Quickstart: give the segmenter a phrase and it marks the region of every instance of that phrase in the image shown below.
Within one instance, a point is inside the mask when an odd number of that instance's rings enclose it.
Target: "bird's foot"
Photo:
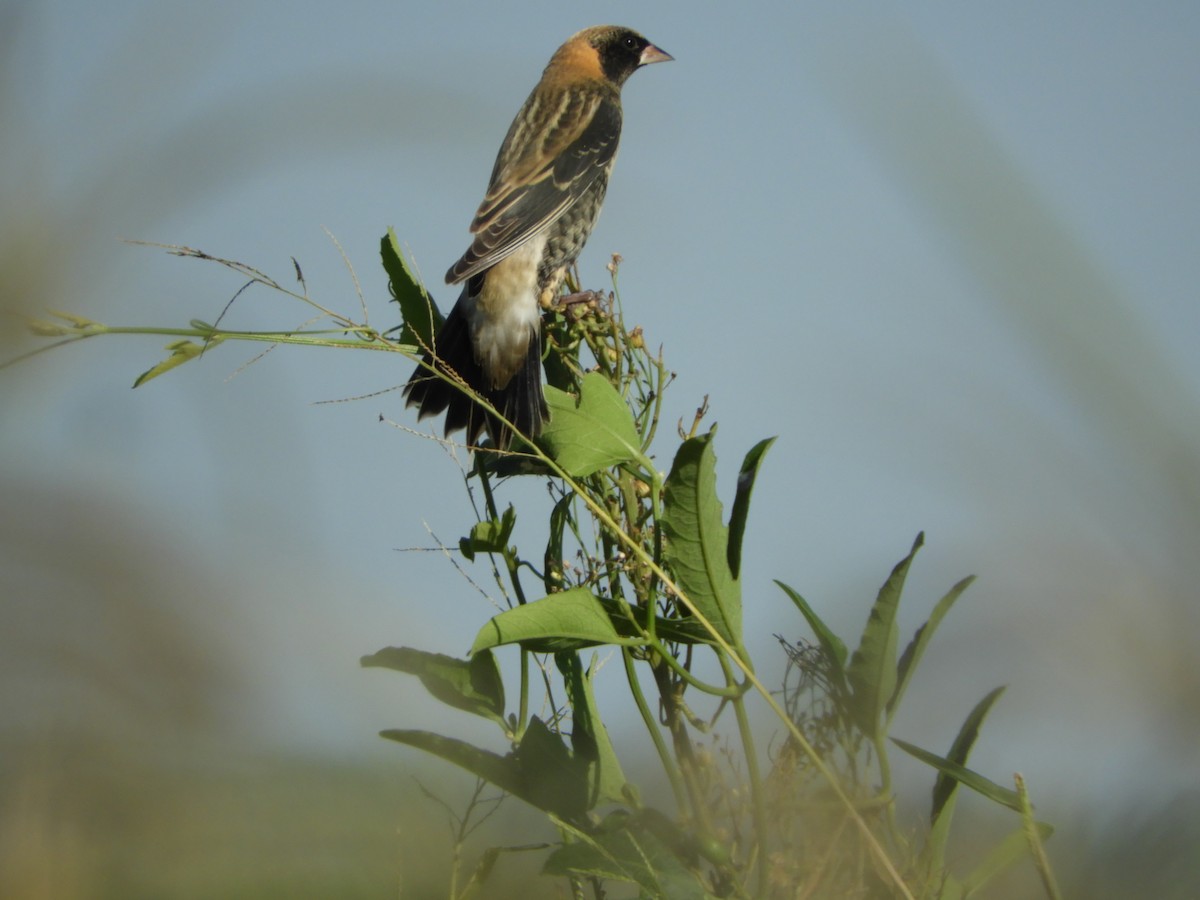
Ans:
[[[555,301],[553,308],[566,314],[571,315],[578,319],[591,312],[599,310],[604,299],[604,295],[598,291],[586,290],[558,296]]]

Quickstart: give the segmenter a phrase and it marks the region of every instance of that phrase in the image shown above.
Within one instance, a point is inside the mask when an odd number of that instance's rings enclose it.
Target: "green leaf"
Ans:
[[[514,757],[518,760],[521,780],[521,790],[514,793],[535,807],[574,821],[580,821],[590,807],[589,765],[587,761],[576,758],[564,743],[561,736],[553,732],[537,717],[532,717]]]
[[[994,689],[978,702],[963,723],[946,758],[950,762],[965,766],[984,720],[994,704],[1007,688],[1002,686]],[[955,791],[958,783],[955,779],[945,774],[939,773],[933,789],[931,811],[931,821],[936,821],[943,810],[943,806]]]
[[[504,726],[505,697],[503,683],[494,655],[486,651],[476,654],[468,660],[402,647],[389,647],[361,659],[361,666],[385,668],[417,676],[429,693],[445,704],[493,720]]]
[[[933,874],[942,872],[945,867],[945,855],[956,805],[958,781],[947,775],[939,772],[932,791],[931,817],[931,828],[921,855],[921,862],[926,872]],[[983,721],[991,707],[1005,689],[1001,687],[993,690],[975,706],[962,725],[946,758],[949,762],[965,766]]]
[[[474,561],[476,553],[504,553],[507,549],[509,540],[516,522],[516,510],[510,503],[499,519],[493,519],[476,523],[469,536],[461,538],[459,542],[460,551],[467,560]]]
[[[917,538],[908,556],[895,566],[890,576],[880,589],[859,642],[847,669],[847,677],[852,693],[851,711],[856,723],[863,733],[874,742],[883,735],[882,717],[886,704],[894,693],[897,681],[896,658],[898,639],[897,613],[904,582],[914,557],[925,540],[922,532]]]
[[[639,621],[630,620],[630,612],[641,615],[613,600],[598,598],[583,587],[574,587],[507,610],[493,617],[478,633],[471,653],[516,642],[530,651],[560,653],[601,645],[642,646],[644,631]],[[656,633],[660,639],[682,644],[711,644],[712,639],[708,632],[691,617],[672,617],[656,616]]]
[[[505,611],[492,618],[479,632],[470,653],[517,642],[527,649],[539,652],[559,652],[588,646],[625,643],[616,630],[603,604],[585,588],[576,587]]]
[[[548,453],[571,477],[581,478],[603,469],[642,458],[640,442],[631,412],[622,397],[603,375],[594,371],[581,379],[579,401],[570,394],[549,386],[544,389],[551,416],[542,433],[541,441]]]
[[[712,449],[713,430],[705,435],[689,439],[681,445],[665,483],[663,516],[661,524],[665,540],[664,552],[678,586],[714,626],[724,639],[738,648],[741,644],[742,611],[740,585],[729,567],[729,531],[723,521],[722,506],[716,494],[715,455]]]
[[[1043,887],[1049,900],[1061,900],[1061,895],[1054,872],[1044,846],[1045,841],[1051,834],[1044,832],[1045,826],[1035,821],[1033,808],[1024,777],[1019,773],[1013,773],[1021,808],[1022,832],[1026,840],[1027,848],[1041,879]]]
[[[735,499],[732,507],[729,526],[728,559],[731,572],[735,579],[740,578],[742,544],[751,495],[759,467],[765,455],[777,438],[772,437],[759,442],[747,453],[738,476]]]
[[[891,738],[892,742],[906,752],[952,778],[956,781],[993,801],[1016,811],[1020,809],[1018,796],[1015,791],[1002,787],[989,779],[957,763],[951,761],[897,738]]]
[[[585,672],[578,654],[570,652],[556,654],[556,663],[563,677],[572,711],[571,745],[575,759],[587,764],[589,788],[588,808],[607,802],[621,802],[624,798],[625,777],[605,726],[596,707],[593,689],[594,667]]]
[[[941,598],[928,619],[916,632],[901,657],[897,667],[898,678],[895,690],[887,704],[887,711],[889,724],[894,715],[920,660],[934,633],[942,620],[956,601],[974,580],[975,576],[968,576],[954,585],[946,595]]]
[[[403,324],[399,338],[400,343],[422,348],[431,347],[434,337],[443,322],[443,317],[428,293],[409,267],[403,255],[398,238],[392,228],[388,228],[386,235],[381,239],[381,254],[384,268],[388,276],[390,292],[400,307]]]
[[[844,643],[826,624],[799,593],[783,582],[776,579],[775,583],[781,588],[803,615],[814,635],[823,653],[831,662],[831,674],[836,675],[840,687],[845,687],[845,666],[848,655],[848,651]]]
[[[208,349],[220,343],[221,339],[216,337],[204,344],[185,339],[166,345],[166,349],[172,351],[170,356],[140,375],[135,381],[133,387],[137,388],[149,381],[187,362],[199,357]]]
[[[1021,829],[1006,836],[962,882],[962,897],[969,897],[980,891],[990,882],[1025,856],[1028,852],[1028,846],[1025,834]],[[1037,823],[1037,830],[1042,839],[1048,839],[1055,829],[1047,823]]]
[[[574,494],[569,492],[555,503],[549,518],[549,534],[544,555],[544,573],[543,584],[548,594],[562,588],[564,577],[563,559],[564,555],[564,534],[570,520]]]
[[[395,729],[381,732],[382,737],[428,752],[464,769],[539,809],[572,821],[580,820],[586,813],[587,790],[586,767],[577,764],[559,736],[550,731],[538,718],[533,717],[520,744],[513,753],[503,757],[459,740],[424,731]]]
[[[391,729],[380,732],[381,737],[422,750],[460,767],[506,792],[517,795],[522,787],[518,763],[513,755],[501,756],[474,746],[460,740],[421,730],[399,729]]]

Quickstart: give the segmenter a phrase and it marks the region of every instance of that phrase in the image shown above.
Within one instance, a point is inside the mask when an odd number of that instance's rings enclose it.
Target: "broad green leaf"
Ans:
[[[421,730],[399,729],[389,729],[379,733],[384,738],[422,750],[460,767],[504,791],[518,796],[522,786],[518,763],[513,755],[502,756],[474,746],[460,740]]]
[[[897,667],[898,678],[895,690],[888,703],[887,710],[889,724],[894,715],[929,642],[940,623],[953,605],[974,580],[974,576],[968,576],[954,585],[946,595],[941,598],[928,619],[916,632],[899,660]]]
[[[881,737],[885,706],[894,693],[897,681],[896,658],[898,639],[897,613],[904,583],[913,559],[925,540],[922,532],[917,538],[908,556],[895,566],[890,576],[880,589],[859,642],[847,669],[847,679],[851,689],[851,711],[859,728],[873,741]]]
[[[722,506],[716,494],[715,455],[712,449],[714,430],[705,435],[689,439],[681,445],[665,483],[662,528],[665,541],[664,552],[677,584],[724,638],[736,647],[741,645],[742,614],[740,585],[729,567],[729,531],[723,520]]]
[[[474,561],[476,553],[503,553],[507,548],[516,520],[516,509],[510,504],[499,519],[477,522],[469,536],[460,538],[459,544],[460,550],[466,559]]]
[[[568,876],[593,877],[635,884],[641,889],[641,896],[685,900],[709,900],[712,896],[704,888],[698,877],[681,858],[679,848],[690,838],[676,827],[681,839],[673,849],[669,840],[664,840],[661,826],[651,827],[644,811],[636,814],[615,813],[606,818],[598,830],[590,834],[574,832],[577,841],[565,845],[550,855],[543,869],[543,874],[563,877]]]
[[[989,779],[965,767],[897,738],[891,738],[892,742],[906,752],[952,778],[961,784],[981,794],[991,800],[1015,811],[1019,810],[1019,798],[1015,791],[1002,787]]]
[[[521,789],[517,795],[535,807],[561,816],[572,821],[579,821],[590,807],[589,763],[572,755],[559,734],[552,732],[537,716],[532,718],[514,755],[520,765]]]
[[[642,626],[631,620],[625,607],[613,600],[602,600],[581,587],[574,587],[505,611],[494,617],[479,632],[471,652],[508,644],[518,643],[535,652],[565,652],[605,644],[636,646],[644,644]],[[656,621],[657,636],[661,639],[683,644],[712,643],[711,635],[691,617],[658,617]]]
[[[576,822],[586,813],[587,786],[586,767],[576,763],[559,736],[549,731],[541,720],[533,717],[517,750],[504,757],[459,740],[424,731],[395,729],[381,732],[382,737],[428,752],[464,769],[537,808]]]
[[[448,705],[504,724],[505,695],[502,679],[494,656],[486,651],[474,655],[468,660],[402,647],[390,647],[360,659],[363,667],[379,667],[416,675],[431,695]]]
[[[765,455],[776,439],[768,438],[759,442],[747,453],[738,476],[735,498],[732,508],[729,525],[728,556],[730,570],[735,580],[740,577],[743,536],[752,492],[759,467]]]
[[[215,337],[204,344],[185,339],[166,345],[166,349],[171,351],[171,355],[139,376],[132,387],[136,388],[157,377],[187,362],[197,358],[221,341],[220,337]]]
[[[557,652],[594,645],[623,643],[606,610],[599,600],[585,588],[573,588],[505,611],[492,618],[477,634],[471,653],[511,643],[521,643],[525,648],[539,652]]]
[[[845,666],[849,651],[839,637],[830,629],[800,594],[783,582],[776,580],[775,582],[792,601],[805,618],[822,651],[831,662],[831,673],[837,677],[839,687],[845,687]]]
[[[999,875],[1028,854],[1028,846],[1025,834],[1021,829],[1008,835],[986,855],[984,859],[962,882],[962,894],[964,898],[973,896]],[[1044,839],[1049,838],[1055,829],[1047,823],[1037,823],[1038,834]]]
[[[430,347],[436,333],[443,321],[443,317],[428,293],[407,264],[393,228],[389,228],[381,241],[381,254],[384,268],[388,276],[390,292],[400,307],[403,324],[399,339],[400,343],[421,348]]]
[[[593,689],[594,668],[585,672],[578,652],[556,654],[556,662],[564,681],[572,711],[571,745],[575,759],[589,766],[589,788],[588,809],[594,808],[599,803],[622,802],[626,780],[605,726],[596,707]]]
[[[551,416],[543,430],[541,441],[549,454],[572,478],[584,477],[600,470],[641,458],[640,441],[631,412],[622,397],[602,374],[594,372],[584,376],[580,383],[580,395],[577,401],[572,395],[549,386],[544,389]]]
[[[923,867],[930,874],[943,871],[945,867],[945,854],[957,801],[959,781],[939,771],[932,793],[931,816],[931,828],[921,855]],[[991,707],[1005,689],[1000,687],[987,694],[973,709],[961,727],[946,758],[952,763],[965,766],[983,721]]]

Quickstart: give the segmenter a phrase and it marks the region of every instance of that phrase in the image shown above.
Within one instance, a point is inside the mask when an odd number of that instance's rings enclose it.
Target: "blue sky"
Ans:
[[[726,491],[743,453],[762,436],[779,435],[760,480],[747,538],[747,621],[769,655],[772,633],[804,634],[771,578],[790,582],[846,633],[859,629],[878,584],[922,528],[929,539],[913,573],[906,633],[962,574],[980,575],[934,645],[900,736],[943,747],[975,700],[998,683],[1010,684],[975,761],[1000,780],[1017,767],[1066,803],[1111,790],[1170,792],[1196,783],[1195,548],[1199,536],[1200,258],[1200,11],[1192,4],[1045,3],[775,4],[505,4],[480,14],[477,4],[181,4],[48,2],[28,4],[5,38],[0,141],[6,308],[70,310],[111,323],[176,325],[217,315],[241,283],[217,268],[120,242],[125,238],[181,243],[249,263],[283,280],[298,258],[314,297],[357,315],[353,285],[326,227],[354,265],[374,323],[391,324],[377,241],[393,225],[442,304],[452,301],[439,276],[461,252],[501,136],[554,48],[576,29],[607,20],[635,26],[677,59],[637,74],[625,88],[625,133],[603,217],[580,262],[586,285],[604,288],[609,253],[621,252],[624,309],[678,373],[665,418],[684,418],[709,394]],[[470,518],[454,466],[437,447],[376,420],[416,425],[395,391],[355,402],[313,405],[395,388],[408,374],[394,359],[280,348],[246,368],[256,349],[229,345],[134,392],[128,385],[161,356],[160,339],[106,338],[0,371],[0,446],[8,535],[72,533],[74,515],[163,577],[168,607],[239,684],[224,710],[252,739],[360,756],[386,753],[374,730],[433,713],[416,692],[356,667],[359,654],[401,643],[457,654],[491,609],[437,555],[396,550],[458,540]],[[19,622],[40,640],[122,663],[121,640],[99,648],[68,627],[89,597],[83,586]],[[239,298],[229,322],[249,329],[297,326],[306,314],[263,292]],[[5,359],[30,346],[4,334]],[[72,715],[69,690],[50,714]]]

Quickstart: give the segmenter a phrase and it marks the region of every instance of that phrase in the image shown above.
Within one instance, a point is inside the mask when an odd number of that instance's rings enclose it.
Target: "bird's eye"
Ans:
[[[638,43],[637,39],[633,36],[626,36],[623,42],[626,47],[630,49],[638,49]]]

